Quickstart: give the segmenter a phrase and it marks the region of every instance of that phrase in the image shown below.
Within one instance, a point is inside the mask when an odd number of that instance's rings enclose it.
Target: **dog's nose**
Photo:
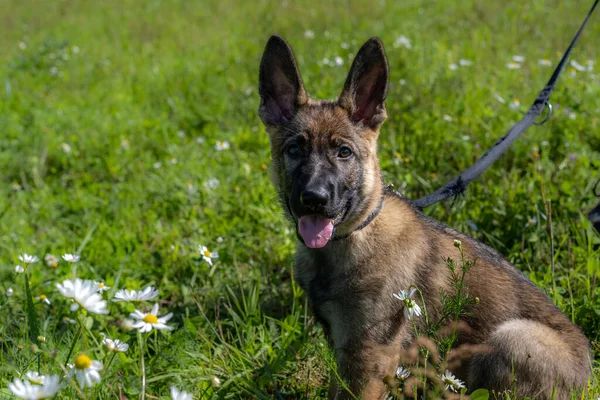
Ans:
[[[329,199],[329,195],[327,191],[323,189],[315,189],[313,190],[306,190],[302,192],[300,198],[302,205],[312,208],[316,208],[323,207],[327,206]]]

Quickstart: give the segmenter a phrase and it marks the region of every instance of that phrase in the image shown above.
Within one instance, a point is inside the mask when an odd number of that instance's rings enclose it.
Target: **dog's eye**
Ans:
[[[351,156],[352,154],[352,153],[351,149],[345,146],[343,146],[339,149],[338,156],[340,158],[347,158]]]
[[[298,156],[300,153],[301,152],[299,146],[297,145],[290,145],[287,149],[287,151],[288,155],[293,156]]]

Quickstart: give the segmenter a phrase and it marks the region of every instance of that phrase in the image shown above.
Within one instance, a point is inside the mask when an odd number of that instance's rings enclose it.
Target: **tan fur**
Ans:
[[[360,184],[346,218],[336,226],[336,234],[351,234],[347,239],[328,242],[324,248],[310,248],[299,242],[295,262],[295,278],[303,289],[336,354],[340,372],[354,393],[365,399],[383,399],[385,394],[384,376],[394,374],[402,347],[406,348],[413,338],[412,327],[402,314],[402,304],[392,294],[415,285],[422,291],[430,319],[438,319],[441,309],[440,291],[452,292],[446,258],[460,260],[460,253],[452,241],[460,239],[467,260],[476,261],[466,278],[466,287],[470,295],[480,299],[470,316],[462,318],[472,329],[459,336],[458,344],[486,344],[492,349],[489,353],[475,355],[454,373],[467,382],[468,389],[484,387],[498,391],[511,389],[515,378],[520,395],[549,399],[555,386],[559,399],[568,397],[569,390],[584,387],[591,372],[591,355],[588,341],[581,332],[550,300],[547,296],[495,250],[426,216],[407,201],[390,193],[385,194],[381,210],[375,219],[362,230],[355,229],[376,210],[384,193],[376,150],[378,131],[385,118],[385,88],[377,103],[363,105],[356,97],[356,82],[367,78],[362,91],[377,87],[379,74],[388,72],[380,41],[369,41],[358,54],[338,102],[321,102],[307,99],[293,57],[280,38],[271,39],[261,65],[261,95],[263,99],[260,112],[270,137],[272,158],[272,178],[288,215],[294,222],[298,218],[289,202],[298,168],[310,169],[304,161],[286,156],[285,143],[296,138],[303,143],[303,151],[324,165],[332,165],[333,182],[342,187]],[[287,96],[293,82],[300,99],[294,104],[282,101],[281,109],[273,109],[270,88],[285,87],[281,91]],[[344,143],[351,143],[355,152],[354,165],[331,156]],[[332,380],[329,399],[352,398]],[[289,71],[284,81],[268,82],[270,68]],[[311,182],[318,172],[308,172]],[[377,57],[377,62],[369,63],[368,57]],[[282,65],[269,66],[272,60]],[[291,117],[279,116],[286,111]],[[332,178],[316,175],[317,179]]]

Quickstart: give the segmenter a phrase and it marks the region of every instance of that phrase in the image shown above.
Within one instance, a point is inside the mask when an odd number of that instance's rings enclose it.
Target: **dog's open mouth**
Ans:
[[[341,218],[343,214],[343,210],[333,219],[319,215],[308,215],[300,217],[298,221],[298,228],[299,234],[302,238],[306,246],[310,248],[321,248],[325,246],[332,237],[335,225]]]

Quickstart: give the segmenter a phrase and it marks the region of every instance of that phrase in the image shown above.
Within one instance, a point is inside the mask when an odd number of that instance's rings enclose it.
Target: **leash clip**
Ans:
[[[533,121],[533,124],[538,125],[538,126],[543,124],[551,117],[553,109],[552,105],[547,99],[544,104],[545,108],[546,106],[548,107],[548,111],[546,115],[543,120],[539,121],[540,122]]]

